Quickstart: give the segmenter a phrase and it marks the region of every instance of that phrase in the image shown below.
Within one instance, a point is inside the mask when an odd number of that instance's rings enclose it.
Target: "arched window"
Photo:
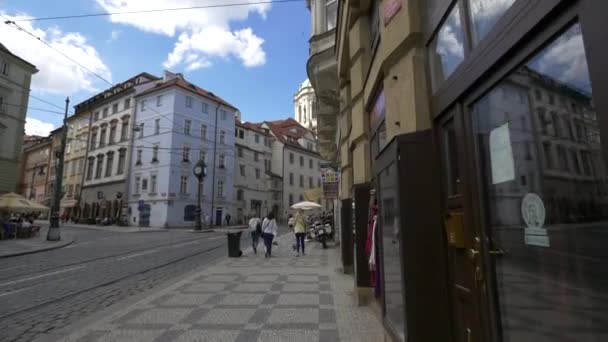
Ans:
[[[194,205],[186,205],[184,209],[184,221],[189,222],[191,222],[195,220],[196,214],[196,206]]]
[[[237,191],[237,200],[244,200],[244,191],[240,189],[238,190]]]
[[[298,121],[301,122],[302,120],[302,107],[300,104],[298,107],[298,119],[299,117]]]

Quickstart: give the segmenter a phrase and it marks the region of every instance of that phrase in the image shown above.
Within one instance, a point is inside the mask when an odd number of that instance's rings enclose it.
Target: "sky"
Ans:
[[[187,80],[224,98],[241,110],[243,121],[257,121],[278,119],[293,116],[293,95],[306,77],[306,66],[310,33],[310,14],[304,0],[293,2],[162,12],[37,21],[16,21],[19,26],[35,35],[113,84],[121,82],[141,72],[162,76],[164,70],[183,73]],[[56,107],[30,97],[29,106],[61,112],[68,95],[70,99],[70,113],[76,104],[109,87],[109,85],[36,39],[10,25],[6,25],[3,18],[0,27],[0,42],[15,54],[36,65],[39,71],[32,79],[32,95],[56,105]],[[37,0],[0,0],[0,14],[12,20],[55,16],[175,8],[249,2],[254,3],[261,0],[63,0],[59,1]],[[58,113],[49,113],[29,108],[25,133],[43,135],[61,125],[62,115]]]

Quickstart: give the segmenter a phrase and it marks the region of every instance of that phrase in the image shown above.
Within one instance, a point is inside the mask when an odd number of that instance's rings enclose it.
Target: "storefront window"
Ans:
[[[479,43],[508,9],[512,6],[515,0],[469,0],[469,6],[471,14],[473,40],[475,44]]]
[[[456,2],[450,13],[446,20],[442,25],[437,35],[433,40],[431,44],[431,52],[430,50],[432,81],[433,89],[437,89],[441,82],[449,77],[461,63],[464,58],[464,37],[459,7]]]
[[[382,243],[382,268],[384,283],[385,318],[399,336],[401,341],[405,341],[404,335],[405,331],[404,302],[403,285],[402,266],[400,254],[400,221],[398,201],[398,181],[399,179],[395,163],[392,163],[390,166],[380,173],[378,177],[379,190],[379,206]]]
[[[535,341],[606,341],[606,313],[608,309],[608,286],[606,274],[608,267],[606,243],[608,239],[608,197],[607,170],[604,158],[607,154],[600,142],[600,129],[596,118],[582,32],[579,24],[574,24],[472,106],[473,126],[485,191],[486,218],[494,251],[495,268],[502,340],[506,342]],[[542,88],[544,92],[580,109],[581,115],[568,106],[559,115],[583,127],[597,138],[592,142],[555,137],[540,126],[536,108],[548,106],[534,95],[537,87]],[[522,122],[533,129],[523,130]],[[535,147],[526,152],[526,143]]]

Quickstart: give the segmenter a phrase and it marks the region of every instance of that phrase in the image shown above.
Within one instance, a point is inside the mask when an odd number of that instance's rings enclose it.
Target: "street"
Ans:
[[[185,230],[138,233],[121,233],[79,228],[63,228],[61,233],[74,235],[75,243],[67,247],[45,252],[0,259],[0,341],[28,341],[69,325],[105,308],[156,287],[168,280],[174,280],[178,277],[208,264],[226,255],[226,238],[224,234],[210,233],[194,234]]]

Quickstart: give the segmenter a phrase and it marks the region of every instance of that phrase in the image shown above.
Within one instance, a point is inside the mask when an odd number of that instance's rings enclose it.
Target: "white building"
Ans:
[[[321,167],[323,160],[317,150],[317,142],[314,133],[304,127],[292,118],[283,120],[264,122],[262,127],[267,128],[276,141],[272,144],[272,155],[271,170],[272,174],[279,175],[282,179],[282,202],[279,210],[280,218],[284,219],[290,206],[295,203],[305,200],[305,191],[321,187]],[[323,200],[319,200],[327,209],[331,206]]]
[[[310,81],[307,78],[299,87],[294,96],[294,119],[303,126],[314,132],[317,130],[317,119],[313,109],[315,104],[315,92],[311,85]]]
[[[163,81],[137,96],[136,125],[139,129],[133,139],[134,153],[131,162],[131,171],[129,193],[129,208],[130,224],[142,226],[161,227],[194,226],[197,201],[198,181],[193,173],[194,165],[202,158],[207,164],[207,175],[202,183],[201,196],[202,218],[208,217],[216,225],[224,224],[227,213],[234,219],[234,146],[235,118],[238,114],[238,110],[226,101],[186,81],[181,74],[166,73]]]
[[[85,105],[89,108],[91,115],[86,167],[80,200],[84,222],[94,223],[98,220],[109,217],[117,220],[126,217],[124,198],[128,168],[129,151],[134,111],[134,95],[138,92],[152,86],[158,78],[146,73],[141,73],[85,101],[77,106]]]
[[[259,217],[266,216],[274,207],[277,212],[281,200],[271,191],[272,183],[270,172],[272,161],[272,145],[274,139],[267,129],[262,128],[260,124],[242,123],[237,120],[235,134],[236,161],[235,166],[235,192],[236,196],[235,203],[237,223],[246,221],[252,215]]]
[[[29,98],[29,92],[32,75],[38,72],[35,66],[10,52],[5,46],[0,43],[0,176],[0,193],[17,191],[17,185],[19,177],[19,164],[23,139],[25,122]]]

